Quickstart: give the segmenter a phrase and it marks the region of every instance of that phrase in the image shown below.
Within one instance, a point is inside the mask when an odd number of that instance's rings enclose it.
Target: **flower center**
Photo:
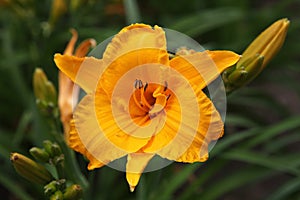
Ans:
[[[134,84],[135,90],[132,95],[131,97],[131,101],[129,102],[134,102],[135,105],[129,107],[130,114],[132,118],[134,118],[138,116],[147,116],[148,119],[151,119],[155,117],[164,110],[165,107],[171,95],[171,91],[169,91],[167,82],[166,82],[162,85],[154,83],[149,83],[151,84],[145,83],[145,84],[140,80],[135,80]]]

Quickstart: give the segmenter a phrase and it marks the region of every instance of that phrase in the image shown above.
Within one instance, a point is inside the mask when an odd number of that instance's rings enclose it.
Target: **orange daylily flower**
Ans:
[[[70,121],[72,117],[74,107],[77,105],[79,93],[79,87],[66,75],[60,71],[59,72],[58,78],[59,88],[58,103],[60,112],[60,118],[64,128],[65,136],[68,137],[68,135],[70,127]],[[90,48],[96,46],[96,41],[93,39],[88,39],[84,41],[76,48],[74,56],[79,57],[84,57],[87,53]],[[72,37],[67,45],[67,46],[64,52],[64,55],[73,55],[74,50],[76,42],[78,38],[78,34],[76,30],[75,29],[71,29]]]
[[[223,123],[219,114],[211,101],[202,90],[223,71],[237,62],[241,56],[229,51],[212,51],[198,52],[188,55],[178,55],[170,59],[167,51],[165,32],[158,26],[153,27],[142,24],[135,24],[124,28],[117,34],[107,46],[102,59],[91,57],[80,58],[67,55],[56,54],[54,59],[57,67],[73,81],[79,85],[87,94],[78,105],[73,115],[68,142],[70,147],[86,156],[90,162],[87,169],[98,168],[122,157],[127,156],[126,177],[132,192],[138,183],[140,177],[148,163],[156,155],[174,161],[191,163],[205,161],[208,157],[208,145],[211,141],[216,140],[223,135]]]

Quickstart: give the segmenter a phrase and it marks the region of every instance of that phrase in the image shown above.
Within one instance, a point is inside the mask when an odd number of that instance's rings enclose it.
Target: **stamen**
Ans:
[[[170,93],[169,96],[168,94],[166,100],[168,101],[171,95]]]
[[[143,84],[141,80],[136,79],[134,83],[134,87],[137,89],[139,89],[143,87]]]
[[[134,92],[133,97],[135,104],[142,110],[146,112],[148,112],[148,109],[144,107],[143,106],[140,101],[139,102],[136,96],[136,92]]]
[[[140,116],[136,116],[139,118],[137,120],[134,116],[133,120],[135,121],[136,119],[137,124],[141,126],[147,124],[148,121],[149,123],[148,119],[149,121],[149,116],[147,115],[145,115],[141,120]]]
[[[147,81],[144,87],[144,90],[145,92],[148,86],[148,84]]]
[[[166,80],[164,83],[165,85],[163,92],[164,90],[165,92],[168,88],[168,84]]]
[[[141,92],[141,99],[142,103],[150,109],[151,107],[151,106],[148,102],[144,95],[144,91],[146,90],[140,90]]]
[[[136,88],[136,90],[138,85],[138,81],[137,78],[134,82],[134,88]]]

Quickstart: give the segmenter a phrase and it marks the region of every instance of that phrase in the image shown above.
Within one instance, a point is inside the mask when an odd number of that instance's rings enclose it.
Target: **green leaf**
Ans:
[[[300,116],[293,116],[295,117],[291,117],[277,124],[271,126],[263,130],[262,131],[260,135],[250,140],[245,144],[243,144],[244,148],[250,148],[267,141],[280,134],[300,127]]]
[[[174,20],[174,23],[172,23],[168,24],[168,28],[176,30],[184,33],[192,37],[197,36],[204,33],[222,26],[224,26],[228,24],[238,20],[242,18],[243,14],[239,9],[233,8],[228,7],[226,8],[220,8],[209,10],[203,10],[197,14],[193,13],[192,15],[185,16],[181,18]]]
[[[231,135],[226,135],[217,142],[215,146],[211,152],[211,156],[215,156],[224,151],[225,151],[225,149],[236,143],[240,142],[255,135],[260,133],[262,129],[258,128],[254,128],[252,129],[238,133],[235,133]]]
[[[263,166],[269,168],[273,170],[279,171],[291,174],[296,176],[300,175],[300,169],[298,169],[300,162],[298,159],[291,160],[290,156],[294,157],[294,155],[278,156],[277,157],[273,156],[266,155],[258,152],[254,152],[249,150],[237,149],[235,149],[230,151],[224,152],[221,156],[225,158],[240,161],[249,163],[254,164],[259,166]]]
[[[226,124],[231,125],[229,126],[234,126],[241,127],[250,128],[259,126],[259,124],[253,120],[248,118],[247,117],[236,114],[227,114],[226,119]]]
[[[203,168],[197,178],[198,179],[193,180],[188,186],[184,188],[182,192],[180,193],[179,197],[176,197],[177,200],[181,200],[192,199],[192,198],[197,191],[197,190],[205,188],[204,186],[206,182],[211,180],[215,174],[221,170],[227,162],[227,161],[219,159],[214,160],[216,161],[205,163]]]
[[[270,200],[275,200],[288,199],[292,198],[289,196],[291,195],[295,192],[299,192],[300,184],[300,178],[298,177],[293,179],[289,181],[288,181],[280,187],[275,190],[268,198]]]
[[[199,195],[199,199],[206,200],[218,199],[222,199],[222,196],[226,193],[234,189],[236,189],[248,183],[259,181],[266,178],[270,177],[270,176],[275,174],[275,172],[268,169],[259,168],[255,167],[251,167],[235,172],[227,173],[226,177],[224,177],[220,180],[217,181],[217,180],[213,182],[213,185],[211,185],[206,188],[204,188],[204,192]]]
[[[172,195],[188,178],[189,177],[199,168],[201,164],[199,163],[192,163],[194,164],[187,165],[178,173],[170,178],[169,180],[165,180],[160,190],[156,191],[155,195],[150,198],[151,199],[156,199],[165,200],[172,199]]]
[[[32,112],[28,111],[25,111],[22,115],[15,134],[12,142],[15,147],[19,146],[19,145],[22,141],[25,136],[26,130],[28,128],[30,121],[31,123],[32,117]]]
[[[297,132],[289,133],[283,137],[281,137],[275,140],[272,140],[272,142],[266,143],[264,146],[264,152],[271,153],[273,153],[279,150],[281,150],[285,147],[287,147],[287,148],[292,144],[298,143],[300,142],[300,138],[298,130]]]

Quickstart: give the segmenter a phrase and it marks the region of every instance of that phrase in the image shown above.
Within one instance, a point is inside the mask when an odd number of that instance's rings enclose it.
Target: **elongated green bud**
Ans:
[[[38,68],[36,68],[36,69],[33,76],[33,83],[34,93],[36,97],[39,101],[42,101],[48,104],[56,105],[57,103],[57,93],[55,88],[53,84],[48,79],[46,75],[42,69]]]
[[[44,143],[43,144],[45,151],[50,155],[48,156],[53,157],[54,155],[53,150],[52,152],[52,147],[53,143],[51,141],[47,140],[46,140],[42,142]]]
[[[249,83],[260,74],[265,67],[272,59],[280,49],[284,42],[289,25],[289,20],[285,19],[282,19],[277,21],[270,26],[259,35],[246,49],[243,53],[241,58],[236,64],[236,65],[224,71],[222,75],[222,78],[225,84],[226,92],[229,93]]]
[[[72,185],[68,187],[67,188],[64,194],[63,195],[65,200],[77,200],[81,198],[82,197],[82,193],[83,193],[82,189],[80,185],[79,185],[76,184]]]
[[[61,191],[65,190],[66,185],[66,181],[65,179],[61,179],[59,180],[54,180],[49,183],[48,184],[44,186],[44,191],[45,195],[49,197],[55,194],[56,191]]]
[[[37,163],[31,159],[21,154],[17,153],[12,153],[10,159],[17,173],[24,177],[26,179],[32,182],[44,185],[45,184],[51,181],[53,178],[49,171],[43,166]]]
[[[263,69],[262,62],[263,64],[264,57],[259,55],[260,54],[257,54],[246,60],[241,64],[225,71],[222,75],[223,80],[225,84],[226,92],[230,92],[239,88],[251,82],[256,76],[260,74],[260,73]]]
[[[66,189],[66,180],[64,179],[58,179],[60,180],[56,180],[56,185],[59,191],[60,190],[62,191]]]
[[[52,4],[51,11],[48,22],[52,26],[54,26],[57,21],[68,11],[68,8],[66,0],[52,0]]]
[[[60,146],[56,143],[53,143],[51,147],[51,150],[54,156],[60,156],[62,153]]]
[[[35,147],[32,147],[29,151],[32,156],[37,160],[43,162],[48,162],[49,160],[49,154],[43,149]]]
[[[58,157],[62,156],[62,152],[60,146],[56,143],[54,143],[48,140],[44,140],[46,141],[43,141],[43,145],[46,152],[49,154],[50,158]]]
[[[263,70],[262,65],[264,58],[265,57],[258,55],[260,54],[257,54],[248,59],[243,63],[238,66],[239,65],[237,65],[235,70],[231,73],[230,73],[228,77],[228,81],[232,84],[237,85],[235,86],[240,87],[248,83],[252,80]]]
[[[243,63],[244,61],[257,54],[261,55],[265,58],[263,63],[262,66],[264,68],[278,52],[282,46],[285,40],[287,31],[290,23],[288,19],[284,18],[279,20],[275,22],[261,33],[247,48],[243,53],[241,59],[237,64],[239,67],[239,63]]]
[[[56,191],[51,197],[50,195],[50,200],[63,200],[64,199],[63,194],[59,189],[58,191]]]
[[[44,187],[44,191],[45,195],[49,197],[50,196],[56,192],[57,190],[57,185],[56,180],[54,180],[52,181],[46,185]]]

